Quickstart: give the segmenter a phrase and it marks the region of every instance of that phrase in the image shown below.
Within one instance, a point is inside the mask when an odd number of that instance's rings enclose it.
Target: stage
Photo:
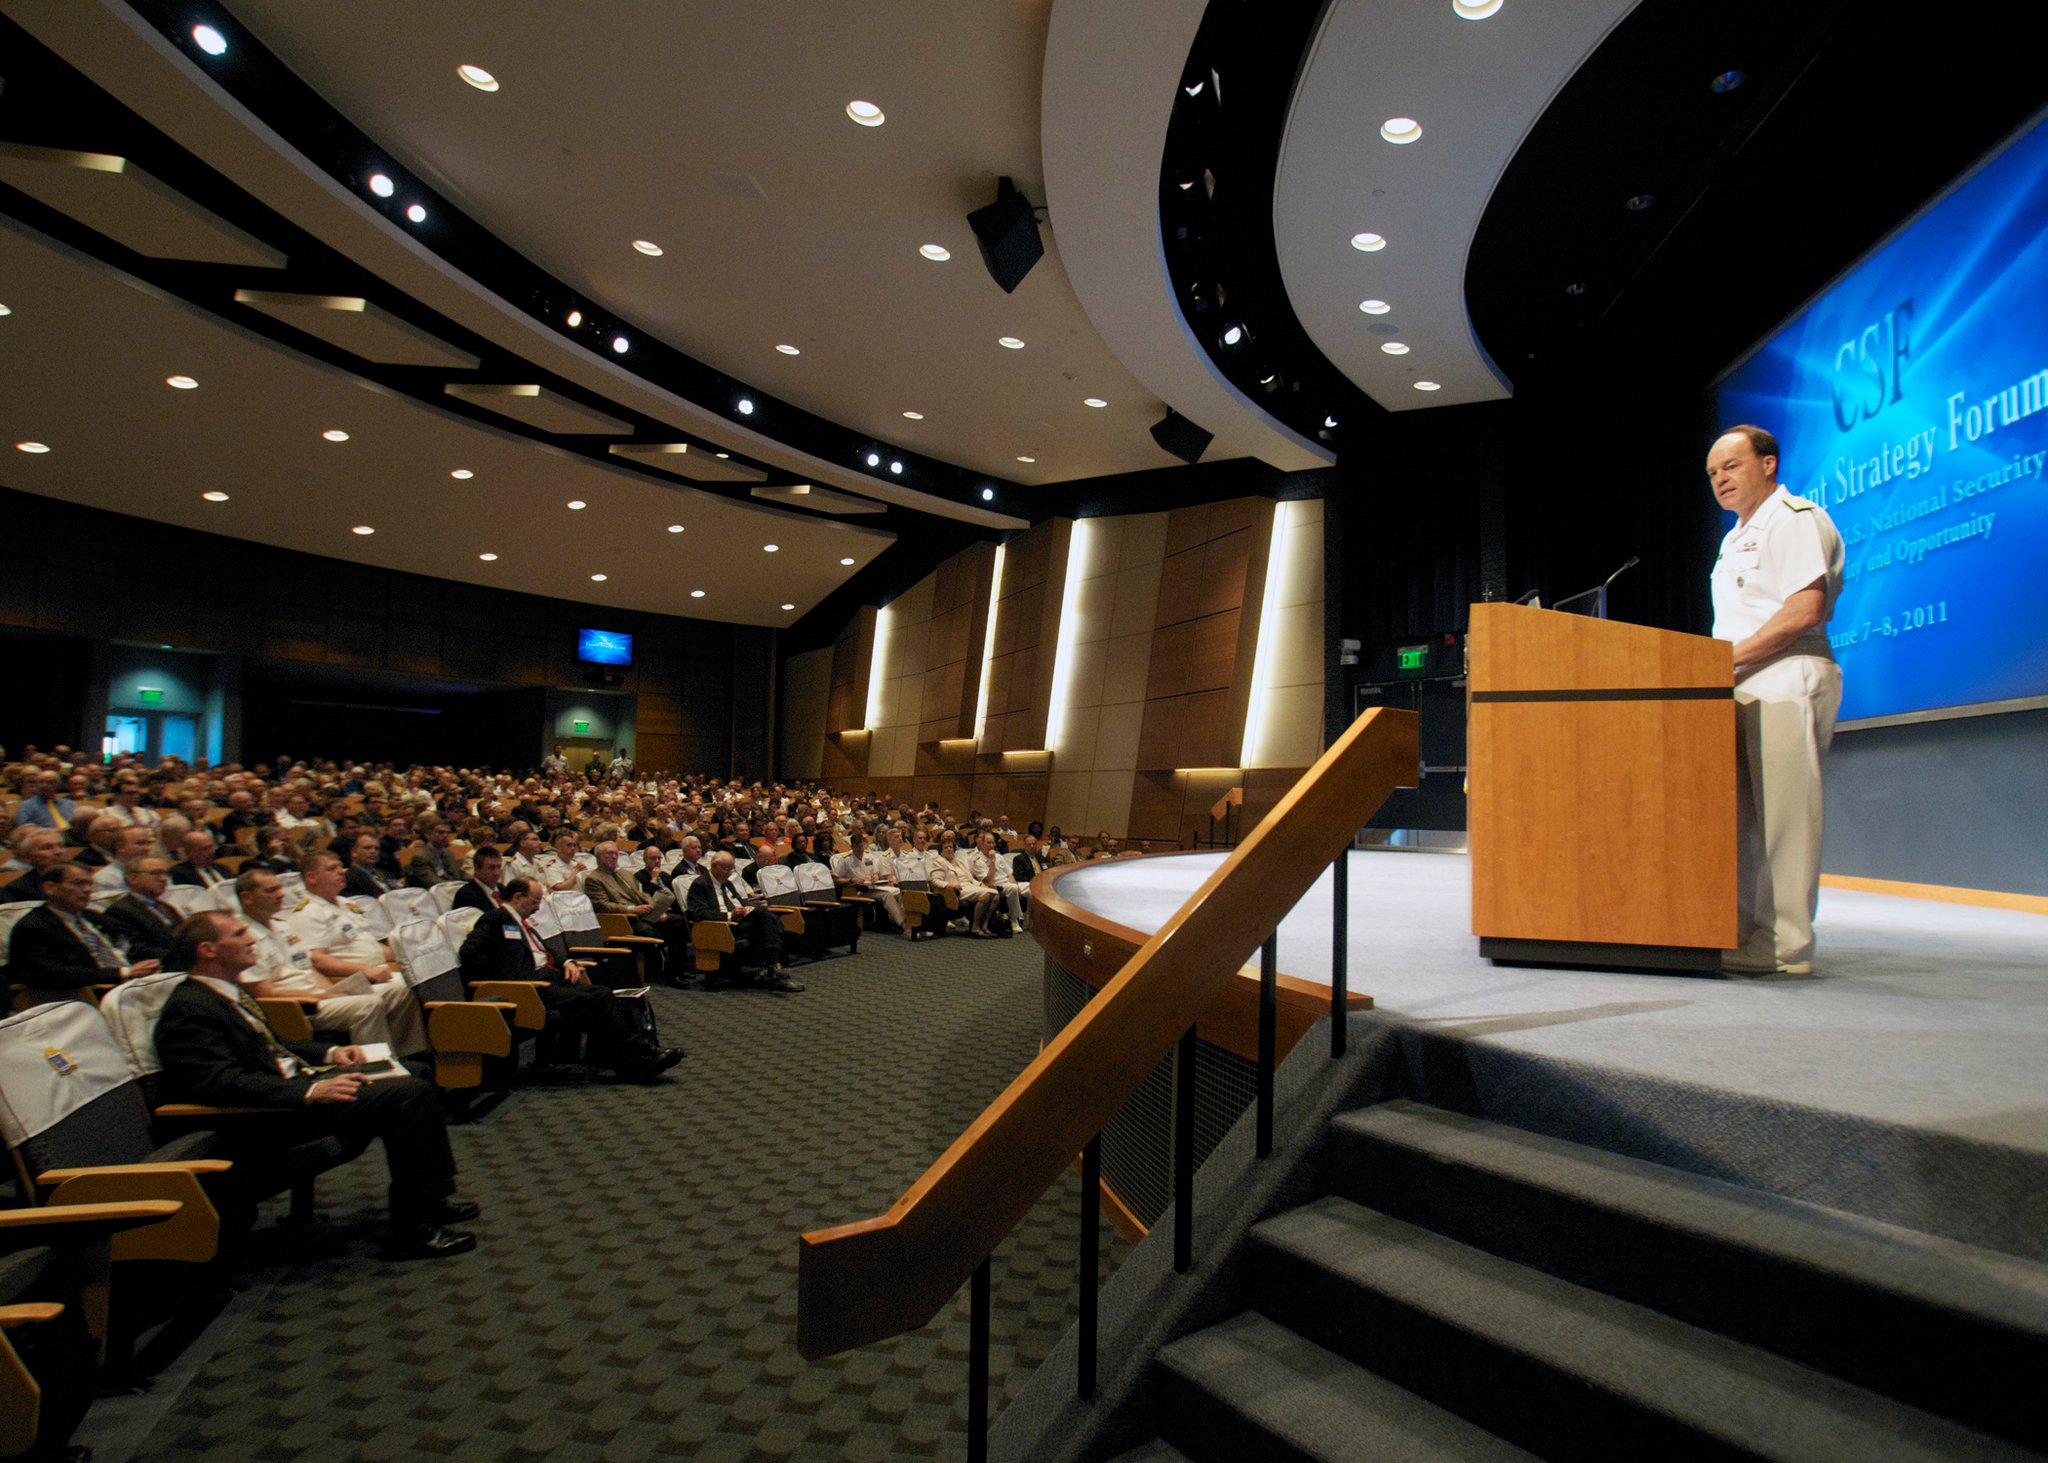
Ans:
[[[1713,977],[1496,967],[1481,959],[1469,930],[1469,860],[1461,854],[1385,851],[1350,855],[1349,986],[1377,1003],[1351,1020],[1397,1036],[1408,1096],[2030,1258],[2048,1260],[2048,917],[1838,889],[1823,891],[1817,921],[1819,948],[1813,977]],[[1095,918],[1145,934],[1159,927],[1226,855],[1214,852],[1101,863],[1060,872],[1058,893]],[[1332,926],[1327,875],[1279,929],[1278,964],[1283,974],[1327,987]]]

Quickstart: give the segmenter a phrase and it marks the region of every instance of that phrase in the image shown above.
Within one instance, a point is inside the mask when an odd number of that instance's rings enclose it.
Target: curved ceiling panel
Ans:
[[[1549,101],[1636,0],[1509,0],[1487,19],[1466,21],[1448,0],[1389,5],[1373,0],[1332,0],[1305,59],[1283,139],[1275,187],[1274,230],[1280,264],[1296,314],[1323,354],[1380,405],[1392,411],[1505,398],[1512,385],[1477,342],[1468,317],[1463,288],[1467,253],[1495,182]],[[1397,117],[1420,123],[1420,138],[1398,145],[1382,138],[1382,126]],[[1353,247],[1353,237],[1368,232],[1387,241],[1374,252]],[[1388,307],[1378,314],[1360,309],[1370,299]]]
[[[1172,295],[1161,244],[1157,198],[1161,158],[1183,66],[1206,9],[1205,0],[1056,0],[1044,62],[1042,155],[1051,220],[1070,279],[1093,328],[1140,383],[1184,416],[1214,435],[1212,458],[1251,456],[1289,472],[1326,465],[1334,456],[1275,421],[1220,375],[1189,329]]]

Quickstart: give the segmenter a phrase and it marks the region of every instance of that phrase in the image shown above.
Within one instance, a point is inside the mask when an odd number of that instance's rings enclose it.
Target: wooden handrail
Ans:
[[[1213,820],[1227,818],[1230,808],[1243,808],[1245,791],[1241,785],[1228,789],[1211,808],[1208,815]]]
[[[1397,786],[1412,784],[1418,760],[1415,714],[1381,708],[1368,711],[1347,730],[1185,904],[883,1216],[805,1233],[800,1241],[798,1349],[813,1361],[928,1323],[1126,1101]]]

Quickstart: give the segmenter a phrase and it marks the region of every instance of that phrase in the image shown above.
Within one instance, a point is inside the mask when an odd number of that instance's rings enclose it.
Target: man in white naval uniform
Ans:
[[[1738,727],[1738,949],[1722,961],[1727,971],[1811,973],[1822,836],[1821,761],[1832,740],[1842,680],[1824,631],[1843,583],[1844,541],[1822,507],[1790,494],[1777,480],[1778,444],[1769,431],[1738,425],[1715,441],[1706,466],[1716,499],[1738,519],[1723,541],[1711,574],[1715,637],[1733,642]]]

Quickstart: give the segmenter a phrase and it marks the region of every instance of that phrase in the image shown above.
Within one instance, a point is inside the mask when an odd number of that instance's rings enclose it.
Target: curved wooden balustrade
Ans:
[[[798,1348],[814,1360],[916,1328],[931,1320],[1235,977],[1238,971],[1392,791],[1413,782],[1418,762],[1415,715],[1381,708],[1360,717],[1182,907],[883,1216],[805,1233],[800,1241]]]

